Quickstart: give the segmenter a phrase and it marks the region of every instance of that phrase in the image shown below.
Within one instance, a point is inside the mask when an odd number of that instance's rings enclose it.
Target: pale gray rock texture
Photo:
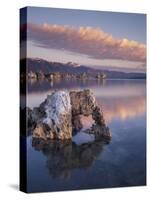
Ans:
[[[70,139],[72,136],[72,131],[71,110],[70,97],[68,92],[62,91],[58,91],[60,92],[55,92],[48,96],[47,97],[45,101],[41,104],[37,113],[37,109],[33,109],[33,117],[37,122],[36,128],[33,131],[33,137],[36,138],[34,137],[45,139],[59,139],[63,140],[66,139]]]

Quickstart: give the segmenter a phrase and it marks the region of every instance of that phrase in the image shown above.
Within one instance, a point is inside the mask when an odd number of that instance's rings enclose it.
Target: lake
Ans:
[[[64,190],[68,190],[96,188],[120,187],[146,185],[146,80],[105,80],[101,81],[91,80],[78,81],[74,80],[67,80],[54,82],[50,82],[45,80],[37,81],[28,81],[28,88],[27,105],[32,108],[39,105],[46,97],[50,93],[55,90],[79,90],[88,88],[92,90],[100,107],[102,108],[106,122],[110,129],[112,136],[111,142],[98,141],[81,145],[77,145],[72,142],[65,142],[51,141],[48,145],[44,146],[43,144],[32,144],[32,140],[31,136],[27,136],[27,188],[28,192],[40,192]],[[88,125],[89,122],[86,118],[84,126]]]

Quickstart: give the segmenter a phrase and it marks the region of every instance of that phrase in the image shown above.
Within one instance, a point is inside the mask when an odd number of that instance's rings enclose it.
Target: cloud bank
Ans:
[[[77,27],[61,25],[44,24],[40,25],[34,24],[27,24],[28,36],[28,40],[33,41],[36,46],[53,49],[60,49],[87,55],[91,58],[100,59],[118,59],[132,61],[136,61],[146,63],[146,45],[132,40],[124,39],[118,39],[114,38],[110,33],[106,33],[99,28],[83,27]]]

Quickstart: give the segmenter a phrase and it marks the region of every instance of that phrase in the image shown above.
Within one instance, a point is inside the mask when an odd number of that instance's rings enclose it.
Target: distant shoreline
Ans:
[[[146,73],[144,72],[138,73],[140,72],[132,72],[114,71],[106,69],[105,70],[99,69],[95,69],[89,66],[79,65],[75,63],[69,63],[71,62],[66,63],[52,62],[41,59],[25,58],[27,59],[22,59],[20,60],[20,64],[22,76],[25,76],[25,74],[31,77],[40,78],[44,76],[50,79],[54,78],[58,79],[60,78],[65,79],[63,78],[80,79],[95,79],[99,80],[112,79],[121,79],[119,80],[128,79],[145,79],[146,81]]]

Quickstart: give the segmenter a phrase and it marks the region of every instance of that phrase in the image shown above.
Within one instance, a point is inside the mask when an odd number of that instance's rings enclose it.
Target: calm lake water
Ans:
[[[102,82],[98,81],[66,81],[54,83],[55,82],[43,81],[35,82],[33,81],[28,83],[28,95],[27,100],[28,106],[32,108],[39,105],[46,97],[50,93],[55,90],[80,90],[86,88],[90,88],[96,97],[98,103],[102,108],[106,122],[109,127],[112,134],[112,139],[109,144],[102,142],[94,142],[89,144],[77,145],[71,142],[67,143],[52,141],[49,145],[37,144],[32,145],[32,140],[31,136],[27,136],[27,178],[28,192],[41,192],[63,190],[81,189],[131,186],[146,185],[146,84],[145,80],[107,80]],[[84,125],[89,124],[88,120],[84,120]]]

